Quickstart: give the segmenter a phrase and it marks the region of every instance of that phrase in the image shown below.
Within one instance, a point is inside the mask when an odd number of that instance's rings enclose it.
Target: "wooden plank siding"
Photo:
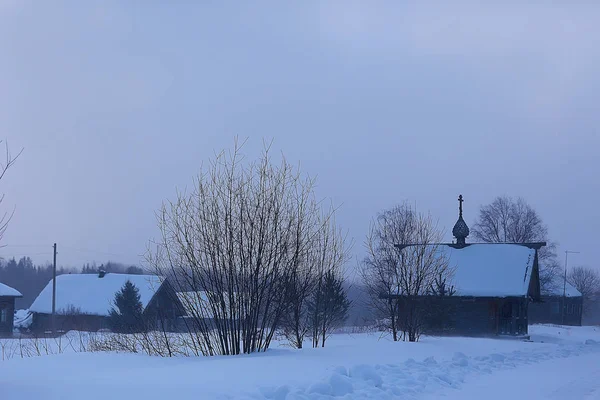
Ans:
[[[573,326],[582,326],[583,304],[583,297],[577,297],[549,296],[543,296],[540,302],[532,303],[529,306],[530,323],[540,323],[561,324]],[[564,322],[563,319],[563,310],[564,312]]]
[[[497,298],[491,297],[434,296],[422,296],[417,299],[418,304],[417,308],[422,311],[423,333],[433,335],[480,336],[486,337],[502,335],[513,336],[525,336],[528,332],[528,316],[527,311],[528,299],[524,297]],[[404,311],[408,308],[400,297],[399,321],[405,316]]]
[[[0,297],[0,337],[7,337],[12,336],[14,323],[15,297]]]

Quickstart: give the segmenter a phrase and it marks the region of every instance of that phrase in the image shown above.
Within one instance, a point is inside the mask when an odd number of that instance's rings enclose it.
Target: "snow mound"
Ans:
[[[32,314],[29,310],[25,310],[21,309],[15,312],[14,321],[14,327],[17,328],[25,328],[25,329],[30,327],[32,322]]]
[[[359,366],[351,367],[349,375],[351,378],[361,380],[369,383],[376,387],[380,387],[383,382],[381,375],[376,371],[374,367],[367,365],[357,365]]]
[[[333,374],[329,380],[329,384],[331,387],[331,394],[334,396],[345,396],[346,394],[350,394],[354,392],[352,381],[350,377],[344,375],[338,374]]]

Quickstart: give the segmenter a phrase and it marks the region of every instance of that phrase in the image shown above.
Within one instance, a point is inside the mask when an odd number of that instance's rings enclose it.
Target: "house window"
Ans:
[[[0,310],[0,323],[6,323],[8,319],[8,310],[4,308]]]

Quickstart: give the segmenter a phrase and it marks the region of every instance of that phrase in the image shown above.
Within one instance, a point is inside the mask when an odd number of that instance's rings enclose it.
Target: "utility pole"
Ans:
[[[56,271],[57,249],[57,245],[58,244],[54,243],[53,248],[53,277],[52,300],[52,331],[54,336],[56,333],[55,317],[56,307]]]
[[[562,315],[562,323],[564,326],[565,320],[566,296],[566,288],[567,276],[568,258],[568,254],[570,253],[575,254],[579,254],[579,252],[577,251],[572,251],[566,250],[565,253],[565,266],[564,273],[563,290],[563,294]]]

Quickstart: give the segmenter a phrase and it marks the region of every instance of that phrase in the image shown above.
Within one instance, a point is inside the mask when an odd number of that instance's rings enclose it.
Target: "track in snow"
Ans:
[[[439,362],[432,357],[420,361],[411,359],[399,364],[371,365],[359,365],[349,368],[339,367],[328,378],[305,387],[290,387],[286,385],[261,389],[258,393],[248,394],[248,399],[298,400],[303,399],[309,400],[342,398],[346,400],[357,399],[433,399],[442,397],[448,399],[502,399],[506,398],[592,400],[600,399],[600,344],[591,341],[587,344],[560,346],[554,351],[535,349],[502,354],[496,353],[487,356],[469,357],[457,352],[450,361]]]

